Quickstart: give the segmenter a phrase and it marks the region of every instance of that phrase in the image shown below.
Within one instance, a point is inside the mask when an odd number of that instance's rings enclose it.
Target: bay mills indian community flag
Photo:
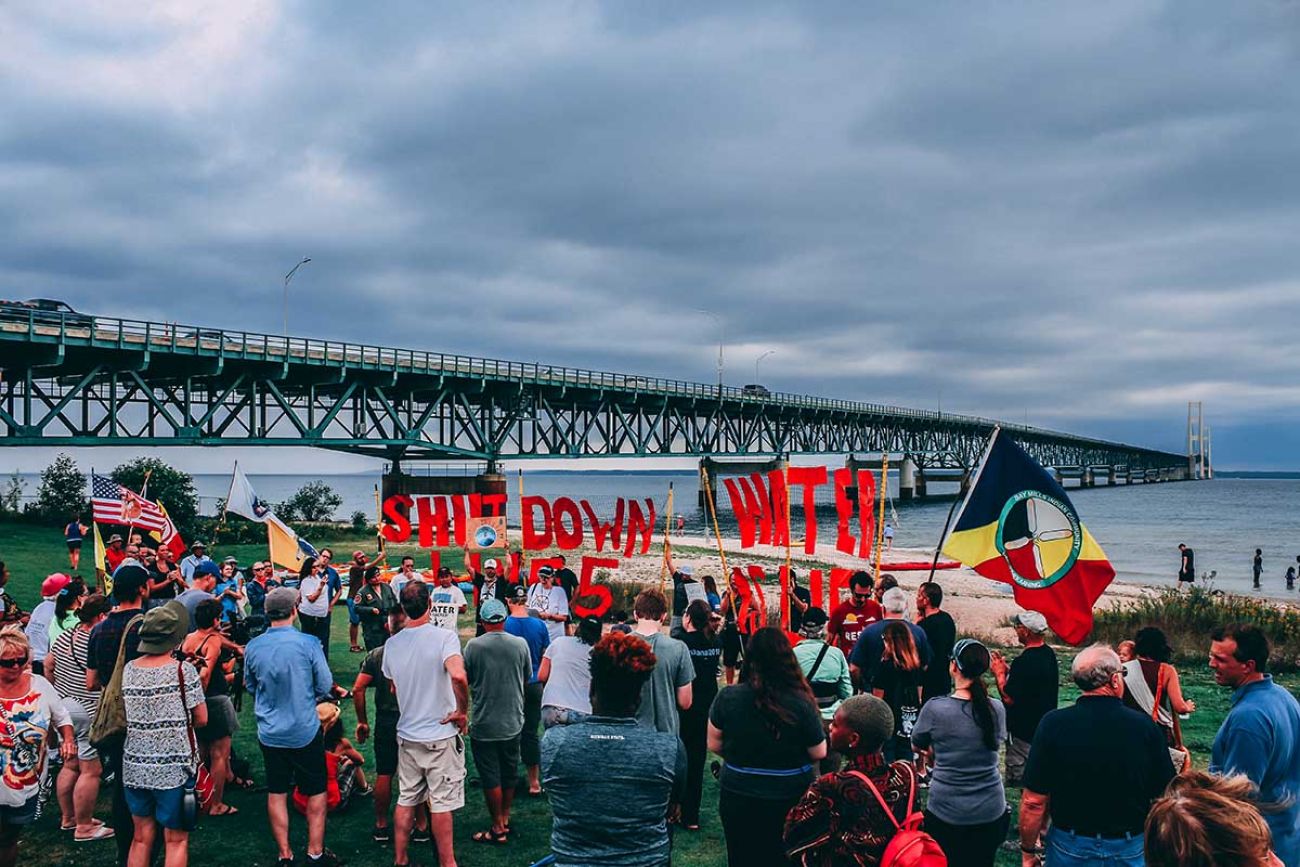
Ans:
[[[1064,489],[1049,472],[1035,462],[1022,448],[998,429],[993,435],[962,508],[943,547],[943,552],[988,578],[1012,585],[1015,601],[1023,608],[1043,613],[1050,626],[1065,642],[1081,644],[1093,629],[1093,607],[1116,573],[1099,545],[1083,524]]]

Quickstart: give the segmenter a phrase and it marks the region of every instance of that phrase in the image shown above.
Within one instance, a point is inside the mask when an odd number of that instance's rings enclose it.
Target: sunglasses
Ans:
[[[854,592],[852,595],[854,599],[859,600],[865,600],[870,599],[872,594],[868,591],[869,592],[863,593]]]
[[[25,655],[24,656],[10,659],[0,659],[0,667],[5,668],[18,668],[26,665],[29,661],[29,657]]]

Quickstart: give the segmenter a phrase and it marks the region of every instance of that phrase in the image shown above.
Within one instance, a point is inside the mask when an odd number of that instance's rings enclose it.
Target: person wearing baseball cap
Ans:
[[[476,635],[482,635],[484,631],[480,609],[486,600],[494,598],[505,604],[507,602],[511,585],[507,578],[501,574],[501,563],[495,558],[486,558],[482,564],[482,573],[471,570],[470,580],[474,588],[473,594],[476,611]]]
[[[43,675],[44,660],[48,652],[50,644],[49,627],[55,613],[56,601],[61,591],[71,583],[71,578],[63,573],[52,573],[42,582],[41,589],[42,602],[34,607],[24,631],[27,635],[30,646],[31,669],[34,674]]]
[[[188,661],[177,663],[172,653],[188,632],[189,615],[179,603],[171,601],[146,613],[139,628],[138,658],[127,663],[123,669],[121,685],[126,721],[126,736],[120,769],[126,803],[138,829],[142,819],[152,832],[148,838],[137,837],[132,845],[132,864],[140,851],[146,852],[159,824],[166,831],[169,858],[174,855],[178,840],[184,859],[189,827],[184,806],[185,785],[195,772],[189,729],[206,726],[207,712],[201,680],[195,666]]]
[[[1045,617],[1037,611],[1020,611],[1013,620],[1016,638],[1025,649],[1009,664],[1000,652],[993,652],[991,665],[1006,712],[1009,738],[1006,754],[1006,784],[1012,787],[1021,785],[1030,747],[1043,716],[1056,708],[1059,701],[1059,672],[1055,652],[1044,642],[1048,627]]]
[[[196,539],[190,546],[191,553],[181,560],[179,567],[181,573],[187,584],[192,584],[195,571],[200,563],[211,560],[207,555],[206,543]]]
[[[277,587],[266,594],[264,609],[271,628],[248,643],[245,653],[245,687],[254,697],[254,712],[266,769],[267,809],[280,863],[292,863],[294,858],[288,834],[288,794],[295,786],[307,799],[308,837],[308,863],[328,867],[341,863],[324,845],[327,780],[324,742],[316,705],[334,692],[333,678],[318,639],[293,627],[300,594],[295,588]]]
[[[543,654],[551,642],[550,633],[542,620],[535,616],[530,609],[528,588],[518,584],[511,589],[508,604],[510,615],[505,622],[505,631],[524,640],[528,644],[531,666],[525,690],[524,719],[520,740],[520,753],[527,770],[529,795],[534,798],[542,794],[540,775],[540,737],[538,733],[544,685],[538,677]]]

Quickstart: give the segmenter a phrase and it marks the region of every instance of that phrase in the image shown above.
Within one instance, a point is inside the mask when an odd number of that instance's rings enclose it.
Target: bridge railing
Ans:
[[[0,307],[0,334],[85,342],[97,346],[209,356],[214,355],[271,362],[352,366],[421,374],[486,377],[548,385],[568,385],[768,405],[888,417],[925,422],[963,425],[990,429],[999,425],[1012,434],[1037,438],[1058,438],[1112,448],[1119,444],[1023,425],[1005,423],[988,418],[781,392],[763,393],[736,387],[525,362],[519,362],[338,341],[206,328],[180,324],[32,310],[22,312]],[[1141,447],[1123,446],[1136,452],[1155,452]]]

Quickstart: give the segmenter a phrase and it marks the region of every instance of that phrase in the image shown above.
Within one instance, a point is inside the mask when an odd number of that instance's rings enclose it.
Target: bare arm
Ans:
[[[1019,824],[1023,864],[1027,867],[1040,863],[1040,857],[1036,852],[1038,844],[1049,809],[1050,797],[1025,788],[1022,793]]]
[[[372,682],[371,676],[364,672],[360,672],[355,680],[353,688],[353,703],[357,721],[356,734],[358,742],[364,744],[369,734],[369,725],[365,698],[366,692]]]
[[[195,728],[201,728],[207,725],[208,719],[208,712],[206,702],[200,702],[191,710],[192,719],[192,723]]]
[[[677,703],[680,710],[689,710],[693,702],[693,687],[691,683],[685,685],[677,688],[676,693]]]
[[[1196,709],[1195,701],[1186,700],[1181,690],[1180,680],[1176,668],[1170,665],[1167,689],[1173,711],[1179,714],[1193,713]]]
[[[710,720],[707,727],[707,733],[706,737],[708,750],[719,755],[723,755],[723,732]]]
[[[543,683],[547,682],[551,673],[551,659],[548,657],[543,657],[540,664],[538,672],[538,680]]]
[[[828,750],[827,741],[824,739],[816,745],[808,748],[808,754],[810,759],[817,761],[825,758]]]
[[[445,663],[445,669],[450,676],[457,703],[457,709],[445,717],[442,723],[455,723],[462,734],[467,730],[467,711],[469,699],[468,679],[465,671],[463,657],[458,654],[448,658]]]

